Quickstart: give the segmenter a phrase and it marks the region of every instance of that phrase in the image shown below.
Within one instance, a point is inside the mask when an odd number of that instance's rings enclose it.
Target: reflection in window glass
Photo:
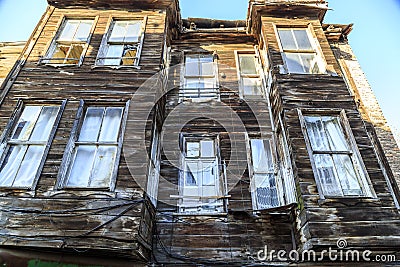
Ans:
[[[80,63],[85,49],[89,41],[90,31],[93,25],[93,20],[73,20],[67,19],[59,31],[58,36],[54,39],[52,44],[48,51],[47,56],[41,61],[49,64],[73,64],[75,65]]]
[[[133,65],[138,65],[139,61],[141,47],[143,39],[143,21],[132,21],[114,21],[110,27],[108,34],[105,35],[103,42],[100,48],[96,63],[99,65],[122,65],[126,66]]]
[[[322,73],[325,71],[320,67],[319,62],[320,58],[317,54],[316,50],[313,46],[310,38],[307,29],[291,28],[279,28],[278,33],[279,38],[283,51],[283,56],[285,63],[287,69],[289,73],[298,73],[303,74],[307,73],[309,74]]]

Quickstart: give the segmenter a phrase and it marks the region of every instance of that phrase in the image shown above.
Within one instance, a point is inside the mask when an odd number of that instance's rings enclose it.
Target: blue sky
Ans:
[[[397,80],[400,73],[400,51],[399,47],[400,41],[400,36],[398,28],[400,16],[400,0],[329,0],[329,7],[334,10],[329,11],[324,22],[335,23],[355,23],[354,29],[349,37],[350,43],[363,69],[367,76],[372,87],[389,122],[400,129],[400,103],[396,102],[400,99],[400,84]],[[27,40],[47,6],[46,0],[0,0],[0,41],[18,41]],[[226,19],[245,19],[247,12],[247,6],[248,0],[181,0],[182,17],[202,17]]]

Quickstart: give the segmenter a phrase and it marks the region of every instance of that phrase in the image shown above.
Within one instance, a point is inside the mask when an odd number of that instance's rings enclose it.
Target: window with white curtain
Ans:
[[[90,34],[93,24],[94,20],[82,20],[66,19],[63,23],[54,39],[51,44],[46,55],[41,62],[48,64],[64,64],[77,65],[81,63],[83,59],[84,53],[88,45],[89,41]]]
[[[270,208],[279,206],[279,199],[278,195],[277,188],[276,178],[274,170],[274,161],[271,146],[270,140],[266,139],[250,139],[251,157],[250,172],[250,176],[252,188],[252,193],[253,209],[258,210]]]
[[[25,105],[18,119],[13,126],[9,134],[1,145],[2,152],[0,167],[0,187],[8,187],[32,189],[40,171],[41,165],[45,159],[48,147],[54,134],[54,129],[60,109],[60,105]]]
[[[180,92],[180,97],[183,99],[189,99],[214,98],[218,98],[219,94],[217,83],[217,66],[215,60],[214,62],[215,57],[211,54],[186,54],[185,57],[185,61],[183,73],[183,78],[181,87]]]
[[[263,96],[264,92],[263,88],[262,81],[260,74],[261,69],[258,57],[256,56],[254,52],[241,51],[237,51],[237,64],[239,79],[240,89],[240,93],[242,97]]]
[[[184,138],[184,147],[182,163],[182,173],[180,179],[180,194],[179,211],[183,213],[216,213],[224,211],[223,191],[223,182],[220,174],[219,159],[214,139],[206,138]]]
[[[322,60],[316,49],[316,45],[311,37],[308,28],[278,28],[278,34],[280,42],[282,49],[282,53],[287,70],[289,73],[312,74],[325,73],[325,69],[322,63]]]
[[[69,188],[111,188],[112,183],[115,178],[118,166],[119,157],[122,141],[121,135],[124,118],[125,107],[111,106],[90,106],[85,109],[84,115],[76,136],[71,136],[69,147],[72,147],[72,156],[68,155],[63,156],[67,161],[70,156],[72,158],[69,162],[63,163],[68,165],[62,186]]]
[[[344,197],[371,196],[372,194],[362,162],[355,147],[351,143],[352,138],[351,133],[345,130],[344,125],[344,118],[340,116],[308,115],[304,117],[304,124],[306,131],[311,156],[315,174],[320,189],[325,197]]]
[[[102,43],[100,47],[96,62],[96,65],[115,66],[137,66],[139,63],[140,56],[144,35],[144,28],[145,22],[142,20],[114,20],[111,24],[107,33],[104,35]]]

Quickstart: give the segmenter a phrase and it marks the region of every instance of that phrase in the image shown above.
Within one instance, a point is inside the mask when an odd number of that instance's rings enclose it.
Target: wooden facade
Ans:
[[[58,1],[48,0],[49,5],[15,65],[2,85],[0,104],[0,128],[3,132],[1,141],[0,186],[0,257],[7,266],[49,266],[44,264],[75,264],[79,266],[262,266],[286,265],[321,266],[355,266],[352,261],[330,259],[323,251],[329,249],[371,251],[370,258],[384,255],[387,264],[399,264],[400,251],[399,178],[398,149],[389,130],[381,125],[382,121],[371,115],[365,102],[369,93],[359,88],[349,61],[347,37],[352,25],[334,25],[322,23],[328,4],[324,1],[251,0],[246,21],[227,21],[196,18],[181,20],[178,0],[141,1],[135,0],[90,1],[70,0]],[[84,123],[84,113],[90,107],[117,107],[124,109],[119,134],[118,147],[115,167],[108,188],[92,187],[68,187],[66,180],[71,168],[73,151],[80,145],[79,135]],[[350,156],[361,163],[356,170],[364,173],[359,183],[363,194],[327,196],[319,179],[317,167],[305,117],[315,115],[340,117]],[[24,106],[51,105],[59,106],[59,112],[37,174],[29,188],[3,185],[1,173],[6,167],[6,149],[16,143],[12,136]],[[112,35],[113,21],[140,21],[143,32],[136,45],[122,45],[135,51],[136,63],[103,65],[98,63],[103,48]],[[68,55],[62,64],[53,64],[48,58],[66,20],[92,20],[88,39],[76,64],[68,64]],[[296,35],[306,32],[314,51],[299,51],[318,59],[318,72],[311,68],[311,73],[292,73],[287,55],[300,52],[286,49],[279,30],[290,32],[300,50]],[[257,166],[252,139],[262,141],[272,168],[261,173],[274,181],[264,188],[256,182]],[[266,246],[270,250],[301,253],[313,250],[320,260],[283,260],[276,254],[267,259],[258,258]],[[250,59],[254,73],[241,70],[241,55]],[[213,147],[203,151],[213,155],[203,160],[201,142],[211,142]],[[188,179],[202,194],[186,195]],[[189,152],[189,142],[200,147]],[[194,170],[193,164],[210,164]],[[211,185],[215,187],[203,194],[203,188]],[[267,200],[269,204],[263,207],[257,202]],[[271,145],[268,157],[265,143]],[[348,243],[344,246],[338,246],[340,240]]]

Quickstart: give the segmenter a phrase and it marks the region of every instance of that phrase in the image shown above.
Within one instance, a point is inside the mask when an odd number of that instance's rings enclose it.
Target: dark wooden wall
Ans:
[[[372,144],[354,98],[351,94],[344,80],[339,66],[317,17],[291,17],[281,18],[265,16],[261,18],[263,35],[266,39],[273,66],[283,65],[283,60],[279,48],[274,25],[312,25],[313,35],[317,38],[328,68],[337,74],[300,75],[292,74],[280,74],[279,68],[274,68],[274,84],[270,94],[273,110],[274,120],[278,121],[280,115],[283,119],[286,132],[288,136],[294,172],[301,195],[299,202],[299,219],[297,227],[297,240],[300,246],[311,246],[317,249],[327,246],[336,247],[336,241],[340,238],[348,239],[349,245],[367,249],[390,252],[396,251],[399,244],[395,236],[399,235],[399,215]],[[312,170],[311,161],[306,148],[305,138],[302,132],[297,109],[330,110],[345,110],[353,135],[377,197],[376,199],[349,198],[321,199],[316,184],[315,177]]]
[[[77,190],[57,190],[55,186],[59,169],[77,112],[80,100],[95,102],[112,101],[123,105],[132,98],[135,92],[144,81],[159,71],[162,58],[166,17],[166,10],[136,11],[125,11],[86,9],[61,9],[50,7],[47,12],[47,16],[40,26],[41,31],[36,33],[37,39],[31,41],[35,44],[26,56],[26,62],[2,104],[0,114],[0,130],[5,128],[19,100],[31,103],[50,100],[55,101],[68,100],[36,188],[31,191],[1,189],[0,194],[1,218],[0,222],[1,232],[0,239],[3,245],[33,247],[62,250],[76,249],[91,252],[96,251],[144,260],[148,257],[151,243],[151,233],[141,233],[145,225],[151,226],[150,218],[143,219],[144,210],[148,208],[152,216],[152,208],[144,205],[142,187],[137,184],[133,174],[142,179],[146,174],[146,168],[139,168],[135,165],[128,167],[124,152],[121,153],[116,182],[115,191]],[[110,16],[139,18],[147,15],[147,22],[139,69],[133,68],[122,68],[118,69],[106,67],[93,68],[97,53]],[[57,67],[38,64],[40,56],[44,55],[49,44],[56,33],[63,16],[70,18],[97,18],[95,29],[82,65]],[[140,144],[135,139],[138,134],[133,128],[125,133],[124,146],[130,151]],[[131,103],[131,109],[135,109],[138,103]]]
[[[249,191],[250,181],[247,168],[247,154],[245,141],[245,132],[254,137],[266,136],[271,137],[273,133],[270,120],[267,100],[263,98],[250,100],[239,98],[239,88],[235,58],[235,50],[244,51],[253,51],[257,42],[254,37],[243,32],[230,31],[212,33],[201,30],[182,34],[178,40],[174,40],[172,44],[169,92],[166,102],[166,120],[163,127],[165,133],[163,137],[164,152],[162,160],[156,228],[154,235],[154,258],[157,263],[184,266],[199,264],[227,264],[237,266],[252,262],[257,252],[266,244],[276,248],[288,250],[293,249],[292,238],[294,216],[290,211],[278,212],[274,216],[268,212],[255,216],[252,211],[251,195]],[[171,199],[171,195],[178,195],[179,163],[179,148],[168,145],[178,142],[180,132],[187,133],[209,135],[219,135],[220,143],[221,159],[226,161],[231,171],[227,173],[228,195],[229,195],[226,215],[193,216],[177,214],[177,199]],[[218,79],[220,83],[220,101],[207,101],[202,103],[186,101],[178,104],[178,89],[181,69],[178,64],[182,63],[184,53],[197,53],[218,54]],[[233,149],[234,140],[239,144]],[[236,118],[227,110],[235,114]],[[170,157],[177,154],[176,158]]]

